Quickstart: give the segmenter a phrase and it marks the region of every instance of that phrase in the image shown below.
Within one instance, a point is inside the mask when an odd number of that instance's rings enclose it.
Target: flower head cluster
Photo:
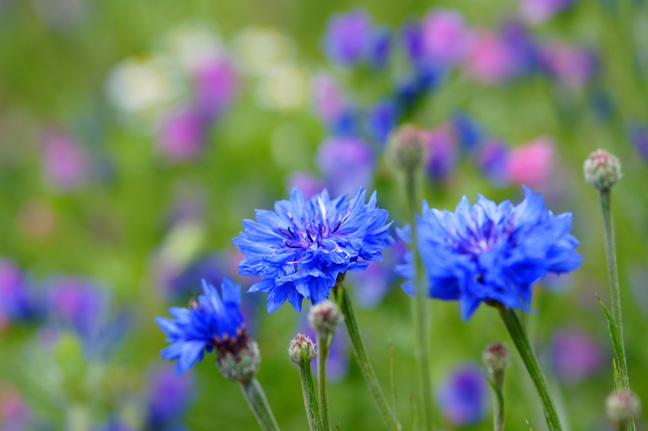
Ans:
[[[572,213],[566,213],[556,216],[545,207],[543,197],[524,186],[525,198],[518,206],[507,200],[498,205],[482,196],[478,196],[478,202],[472,206],[465,196],[453,212],[432,209],[424,202],[421,216],[417,218],[417,244],[425,269],[431,297],[447,300],[460,300],[462,316],[467,321],[482,302],[496,302],[509,307],[527,309],[531,301],[533,284],[549,273],[563,273],[578,269],[583,258],[574,250],[580,242],[570,233],[572,226]],[[396,268],[399,273],[408,278],[413,277],[412,252],[406,258],[407,264]],[[406,240],[411,240],[411,232],[406,228],[398,233]],[[407,293],[413,293],[411,283],[407,283],[403,286]]]
[[[299,312],[304,298],[316,304],[328,298],[338,276],[348,270],[361,271],[367,268],[369,261],[381,261],[382,250],[393,243],[393,239],[389,234],[388,211],[376,207],[376,192],[366,204],[366,192],[362,189],[351,199],[347,201],[344,195],[332,200],[326,190],[306,201],[300,189],[294,188],[289,199],[276,202],[273,210],[256,210],[256,221],[244,220],[244,232],[232,240],[245,256],[239,265],[240,275],[263,276],[263,280],[253,285],[249,292],[268,292],[267,310],[272,313],[288,300]]]
[[[219,356],[226,352],[220,350],[237,349],[249,341],[245,329],[244,320],[240,310],[240,285],[236,284],[229,278],[224,278],[220,294],[217,288],[203,280],[203,293],[186,308],[178,307],[173,307],[168,310],[174,318],[157,317],[156,322],[167,335],[171,345],[161,351],[162,357],[166,359],[178,360],[175,371],[179,374],[189,369],[203,358],[205,350],[208,354],[215,348],[219,348]]]

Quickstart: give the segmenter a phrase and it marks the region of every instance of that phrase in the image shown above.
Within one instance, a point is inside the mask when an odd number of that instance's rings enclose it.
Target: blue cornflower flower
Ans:
[[[244,230],[233,242],[245,255],[239,266],[240,274],[265,278],[250,288],[249,292],[268,292],[267,309],[271,314],[288,300],[296,310],[301,311],[303,297],[317,304],[328,298],[338,276],[348,270],[361,271],[366,269],[369,261],[382,261],[382,249],[394,242],[389,234],[388,211],[376,207],[376,192],[366,204],[366,192],[362,189],[348,202],[344,194],[331,201],[326,190],[306,201],[301,191],[294,187],[289,200],[276,201],[274,211],[256,210],[256,221],[243,220]]]
[[[240,285],[236,284],[229,278],[225,277],[221,285],[221,294],[214,286],[203,280],[202,284],[203,293],[186,308],[178,307],[170,307],[169,312],[175,319],[160,317],[155,319],[160,328],[165,332],[171,345],[162,350],[161,354],[164,359],[178,360],[176,368],[176,373],[180,374],[202,360],[205,351],[209,354],[215,347],[219,349],[219,357],[222,350],[248,340],[243,317],[240,311]]]
[[[510,307],[528,310],[532,297],[532,285],[548,273],[563,273],[578,269],[583,259],[574,249],[580,242],[570,233],[572,226],[572,213],[566,213],[556,216],[545,207],[542,195],[533,192],[524,185],[525,199],[515,207],[508,199],[498,205],[480,195],[473,206],[464,195],[454,212],[430,209],[427,202],[423,203],[422,216],[417,216],[417,244],[426,273],[430,297],[446,300],[459,300],[463,319],[468,320],[476,310],[481,302],[495,302]],[[399,274],[408,278],[413,278],[412,251],[406,257],[406,264],[395,268]],[[411,232],[408,227],[397,232],[403,239],[411,242]],[[408,294],[414,293],[411,281],[402,286]]]

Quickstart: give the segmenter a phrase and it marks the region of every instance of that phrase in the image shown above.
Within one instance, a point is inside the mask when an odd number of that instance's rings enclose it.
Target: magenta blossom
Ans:
[[[196,108],[202,119],[207,122],[211,122],[225,109],[232,104],[237,94],[239,83],[238,73],[230,60],[222,58],[205,61],[196,71],[194,77],[194,96]]]
[[[323,121],[329,125],[336,124],[348,110],[348,104],[346,98],[341,89],[338,82],[331,76],[327,74],[319,74],[314,76],[311,83],[313,95],[313,100],[316,112]]]
[[[44,179],[47,185],[51,186],[61,191],[67,191],[77,188],[88,180],[91,170],[91,163],[89,155],[84,147],[71,135],[59,130],[51,129],[44,132],[42,139],[42,158]]]
[[[541,136],[524,145],[512,149],[509,154],[506,164],[506,168],[509,180],[518,184],[525,184],[531,186],[536,186],[546,181],[552,173],[554,166],[555,141],[551,137],[545,136]]]
[[[543,67],[547,72],[551,76],[561,85],[567,88],[576,89],[582,88],[593,80],[598,70],[598,62],[596,56],[590,51],[577,46],[561,42],[555,42],[543,46],[540,53],[540,60]]]
[[[466,63],[466,67],[468,74],[478,81],[485,84],[495,84],[503,82],[513,77],[517,71],[518,65],[514,53],[506,39],[501,35],[489,30],[478,30],[473,33],[471,38]]]
[[[186,107],[180,107],[168,113],[163,117],[159,126],[157,141],[157,146],[160,153],[167,159],[173,162],[177,162],[195,158],[201,153],[205,142],[205,133],[203,120],[199,112],[193,109]]]
[[[465,55],[468,44],[468,31],[466,27],[462,16],[457,12],[452,10],[435,8],[429,11],[422,20],[421,27],[421,46],[422,52],[425,57],[431,64],[441,66],[451,66],[462,60]]]
[[[521,0],[520,11],[521,9],[521,14],[525,21],[533,25],[537,25],[549,20],[556,15],[568,8],[573,2],[573,0]]]

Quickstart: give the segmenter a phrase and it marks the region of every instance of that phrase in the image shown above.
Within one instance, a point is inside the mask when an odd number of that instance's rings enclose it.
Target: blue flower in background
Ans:
[[[36,312],[37,308],[35,299],[31,293],[30,287],[23,272],[12,260],[0,257],[0,328],[4,323],[14,321],[24,321],[34,316]]]
[[[460,145],[465,151],[470,152],[477,148],[482,140],[483,133],[478,123],[469,115],[461,111],[457,111],[452,116],[450,122],[458,138]]]
[[[648,129],[640,124],[632,124],[628,129],[628,137],[644,160],[644,161],[648,161]]]
[[[332,16],[327,25],[327,31],[324,42],[324,49],[329,58],[335,62],[345,65],[352,65],[364,60],[371,43],[372,31],[372,23],[371,18],[365,10],[359,8],[344,14],[337,14]]]
[[[570,232],[572,227],[572,213],[566,213],[556,216],[545,207],[542,195],[534,193],[524,185],[525,198],[517,207],[507,200],[498,205],[480,195],[473,206],[464,195],[454,212],[430,209],[427,202],[423,203],[422,216],[417,216],[417,244],[426,272],[430,296],[438,299],[459,301],[463,319],[468,320],[482,302],[494,301],[513,308],[528,309],[532,298],[532,285],[549,273],[563,273],[578,269],[583,259],[575,250],[579,242]],[[411,251],[406,257],[407,264],[397,267],[398,273],[407,278],[413,278],[412,257]],[[399,235],[406,241],[411,242],[411,230],[406,228],[399,231]],[[408,294],[414,293],[411,281],[402,286]]]
[[[146,397],[147,401],[147,415],[146,417],[147,429],[157,430],[168,429],[173,425],[180,425],[193,399],[194,381],[190,374],[186,374],[182,376],[175,376],[172,367],[164,366],[158,366],[150,370],[147,381]]]
[[[376,207],[376,192],[366,204],[366,192],[362,189],[348,202],[344,194],[331,201],[326,190],[306,201],[301,191],[296,188],[291,192],[290,200],[277,201],[273,210],[256,210],[256,221],[243,220],[244,230],[233,242],[245,255],[239,266],[240,274],[265,278],[251,287],[249,292],[268,292],[267,309],[271,314],[288,300],[296,310],[300,311],[304,297],[315,304],[328,298],[338,276],[348,270],[361,271],[366,269],[369,261],[382,261],[382,250],[393,243],[393,239],[389,234],[388,211]]]
[[[391,132],[397,125],[399,115],[398,106],[390,100],[386,100],[378,102],[369,108],[368,117],[368,125],[370,136],[377,142],[381,144],[385,144]]]
[[[377,28],[372,32],[368,49],[368,59],[370,64],[375,67],[380,68],[385,67],[389,60],[391,52],[392,36],[390,30],[383,28]]]
[[[229,278],[224,278],[221,287],[221,293],[212,285],[203,280],[203,294],[190,304],[190,308],[171,307],[168,312],[175,318],[156,317],[156,322],[167,335],[167,341],[172,344],[160,352],[164,359],[178,360],[175,373],[181,374],[203,359],[205,350],[209,354],[220,341],[234,340],[245,335],[244,328],[244,320],[240,310],[240,285],[236,284]]]
[[[473,425],[484,419],[488,413],[489,407],[489,389],[487,385],[485,377],[478,366],[474,365],[461,365],[452,370],[437,392],[436,397],[437,403],[442,414],[454,424],[458,426]]]

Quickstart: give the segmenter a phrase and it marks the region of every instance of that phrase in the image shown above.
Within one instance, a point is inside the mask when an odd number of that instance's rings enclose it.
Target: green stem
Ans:
[[[425,285],[423,278],[423,268],[417,246],[416,225],[416,215],[418,202],[417,195],[417,171],[408,171],[406,179],[406,191],[409,209],[412,238],[411,248],[414,254],[414,266],[415,272],[413,281],[416,295],[411,302],[415,336],[415,351],[418,367],[422,405],[421,412],[421,428],[426,431],[432,431],[434,427],[433,413],[434,409],[431,379],[430,346],[430,324],[428,302]]]
[[[498,304],[497,307],[508,331],[519,353],[536,388],[541,399],[549,431],[562,431],[563,429],[559,419],[555,405],[550,395],[548,386],[526,332],[518,316],[513,309]]]
[[[299,365],[299,371],[306,412],[310,431],[321,431],[322,427],[321,420],[316,393],[312,377],[310,363],[304,359]]]
[[[249,381],[241,382],[242,389],[247,402],[262,430],[263,431],[279,431],[279,427],[275,419],[262,388],[256,378],[252,377]]]
[[[607,263],[610,292],[612,318],[610,324],[615,326],[611,331],[612,336],[618,338],[614,344],[618,367],[618,379],[617,386],[624,389],[630,390],[626,355],[624,343],[622,310],[621,303],[621,299],[615,243],[615,236],[611,203],[611,189],[600,189],[599,192],[601,213],[602,217],[604,240]],[[627,429],[633,431],[637,428],[633,419],[627,423]]]
[[[370,392],[386,425],[393,431],[400,431],[402,428],[396,417],[389,407],[380,386],[372,366],[369,360],[363,340],[355,318],[350,299],[343,285],[343,276],[340,276],[334,288],[334,293],[340,304],[341,309],[355,356],[363,376]]]
[[[329,353],[329,337],[333,336],[324,336],[318,333],[317,338],[317,343],[318,353],[317,353],[319,397],[321,414],[322,425],[323,431],[331,431],[328,402],[327,379],[327,365]]]
[[[504,431],[505,419],[505,412],[503,392],[504,390],[504,377],[505,373],[504,370],[498,370],[491,373],[493,388],[493,415],[494,431]]]
[[[606,255],[610,290],[611,308],[611,312],[616,330],[620,337],[619,343],[619,347],[616,352],[619,368],[619,384],[621,388],[629,389],[629,384],[623,334],[623,328],[621,302],[615,244],[615,237],[610,197],[610,189],[601,189],[599,193],[600,197],[600,206],[602,217],[605,248]]]

